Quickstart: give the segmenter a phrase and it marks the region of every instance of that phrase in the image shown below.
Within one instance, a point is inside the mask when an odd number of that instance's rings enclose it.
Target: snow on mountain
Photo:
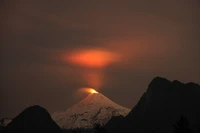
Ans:
[[[130,111],[130,109],[123,107],[115,103],[102,94],[100,93],[94,93],[87,96],[87,97],[65,111],[63,112],[58,112],[53,114],[52,117],[60,127],[65,129],[82,128],[90,128],[94,127],[95,124],[105,125],[113,116],[121,116],[119,115],[126,116]]]

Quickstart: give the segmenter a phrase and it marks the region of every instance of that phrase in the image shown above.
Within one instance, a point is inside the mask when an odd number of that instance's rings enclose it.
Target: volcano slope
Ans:
[[[92,128],[96,125],[98,124],[102,126],[106,124],[113,116],[126,116],[130,111],[130,109],[123,107],[119,105],[112,101],[101,93],[94,93],[87,96],[87,97],[65,111],[63,112],[59,112],[52,114],[52,117],[56,122],[62,129],[66,129],[85,128]]]

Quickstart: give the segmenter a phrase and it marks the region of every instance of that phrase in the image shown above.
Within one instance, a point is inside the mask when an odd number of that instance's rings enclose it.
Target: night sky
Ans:
[[[50,112],[61,111],[66,109],[74,104],[86,96],[78,93],[79,88],[86,87],[92,87],[119,104],[126,107],[131,108],[136,104],[141,96],[146,90],[151,80],[156,76],[166,77],[170,80],[179,80],[183,82],[195,82],[200,84],[200,19],[199,15],[200,9],[200,5],[199,0],[128,0],[124,1],[120,0],[57,0],[53,1],[47,0],[17,0],[13,1],[3,0],[0,3],[0,57],[1,61],[0,68],[0,118],[5,117],[14,117],[24,109],[31,105],[38,104],[46,108]],[[74,61],[73,57],[78,55],[86,60],[81,64],[79,61]],[[88,62],[91,64],[83,64]],[[86,57],[84,53],[88,54]]]

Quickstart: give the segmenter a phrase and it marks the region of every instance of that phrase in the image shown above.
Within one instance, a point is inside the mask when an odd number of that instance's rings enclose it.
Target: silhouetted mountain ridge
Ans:
[[[188,86],[194,88],[199,88],[200,86],[200,85],[197,84],[193,82],[183,83],[177,80],[173,80],[172,82],[169,80],[165,78],[159,77],[155,77],[150,83],[148,86],[147,92],[148,91],[159,91],[159,89],[162,90],[167,89],[171,89],[171,87],[175,88],[179,87],[178,88],[184,87],[182,89]]]
[[[62,131],[56,123],[52,120],[50,115],[47,110],[42,107],[38,106],[39,105],[35,105],[27,108],[23,111],[17,116],[6,126],[5,131],[5,132],[12,133],[22,133],[26,132],[29,133],[44,132],[57,133],[61,133]]]
[[[200,85],[191,82],[189,83],[182,83],[178,80],[170,81],[164,78],[159,77],[155,77],[148,86],[147,91],[143,94],[138,103],[123,120],[113,122],[109,121],[105,127],[106,127],[108,131],[113,130],[113,131],[130,132],[148,132],[154,130],[154,132],[172,132],[173,128],[173,123],[174,125],[181,115],[185,115],[188,119],[192,128],[196,130],[197,127],[200,127]],[[115,129],[112,127],[118,127]],[[116,124],[118,126],[113,126]]]
[[[159,77],[155,77],[150,83],[148,86],[148,89],[154,88],[154,89],[158,87],[165,86],[167,86],[172,82],[170,81],[165,78]]]

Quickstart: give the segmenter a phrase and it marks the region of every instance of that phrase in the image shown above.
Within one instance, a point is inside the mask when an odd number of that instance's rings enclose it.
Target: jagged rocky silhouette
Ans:
[[[181,115],[185,115],[190,123],[190,127],[196,132],[200,126],[200,85],[193,83],[187,83],[185,84],[175,80],[172,82],[164,78],[156,77],[152,81],[149,85],[147,90],[142,96],[138,103],[130,112],[125,118],[121,119],[110,120],[105,127],[109,132],[152,132],[150,131],[159,132],[163,132],[167,133],[173,132],[173,124],[177,122]]]
[[[52,120],[50,115],[47,110],[42,107],[38,106],[39,105],[35,105],[30,107],[29,107],[23,111],[10,122],[5,128],[3,132],[10,133],[39,133],[43,132],[52,133],[61,133],[62,131],[56,123]]]

